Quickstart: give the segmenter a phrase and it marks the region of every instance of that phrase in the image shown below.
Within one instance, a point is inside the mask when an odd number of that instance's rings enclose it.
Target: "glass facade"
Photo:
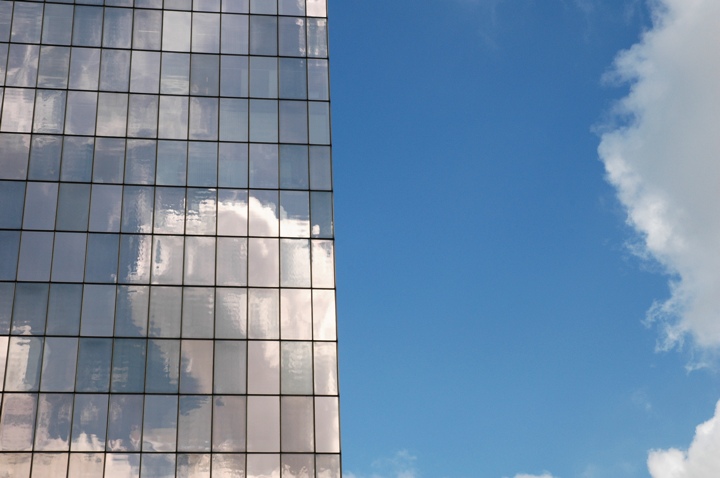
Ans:
[[[57,477],[155,477],[340,478],[340,460],[326,0],[0,0],[0,478]]]

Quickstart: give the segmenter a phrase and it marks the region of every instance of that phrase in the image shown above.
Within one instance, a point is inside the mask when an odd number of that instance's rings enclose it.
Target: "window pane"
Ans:
[[[162,287],[152,287],[151,291],[149,323],[149,335],[153,337],[180,337],[180,332],[181,304],[182,297],[180,288]]]
[[[77,91],[69,91],[68,95],[65,126],[65,133],[71,135],[93,135],[95,131],[95,121],[97,102],[97,93],[93,92]]]
[[[19,2],[15,4],[13,15],[12,41],[20,43],[38,43],[40,39],[43,5],[39,4],[31,4]]]
[[[213,393],[218,394],[244,394],[246,379],[245,375],[246,367],[246,342],[242,341],[215,341],[214,377],[215,376]]]
[[[328,72],[328,64],[327,60],[313,59],[308,60],[308,98],[312,100],[329,100]]]
[[[125,186],[123,192],[123,201],[122,224],[121,228],[123,232],[138,233],[148,233],[152,232],[152,224],[154,197],[153,199],[154,188],[149,186]]]
[[[157,136],[158,98],[156,95],[145,95],[131,94],[129,100],[129,106],[128,129],[127,133],[129,137],[154,138]]]
[[[162,55],[162,69],[160,91],[163,94],[183,94],[187,95],[189,91],[190,65],[190,55],[179,53],[170,53],[164,52]]]
[[[187,139],[188,103],[187,98],[178,97],[160,96],[160,107],[158,135],[160,138],[175,139]]]
[[[305,16],[305,0],[279,0],[278,4],[279,10],[279,15],[284,15]]]
[[[91,189],[89,184],[69,184],[61,183],[59,189],[58,202],[57,229],[62,230],[71,230],[82,231],[87,230],[88,224],[90,201],[90,193]]]
[[[248,184],[248,148],[247,144],[221,143],[219,149],[219,164],[218,185],[221,187],[246,188]],[[221,103],[221,117],[222,115],[222,101]]]
[[[208,396],[182,396],[179,401],[178,440],[178,451],[199,452],[210,451],[211,437],[211,425],[212,397]]]
[[[272,341],[252,341],[248,343],[248,393],[253,394],[278,394],[280,390],[279,343]]]
[[[159,93],[160,53],[154,52],[133,50],[132,55],[132,65],[130,81],[130,91],[141,93]]]
[[[70,49],[66,47],[46,46],[41,46],[40,56],[38,78],[38,87],[53,88],[58,88],[63,89],[67,87],[68,79],[70,55]],[[50,8],[50,4],[46,8]]]
[[[0,279],[5,280],[15,280],[16,276],[16,270],[18,259],[18,251],[20,240],[20,233],[11,231],[0,231]]]
[[[87,235],[83,233],[56,233],[54,248],[52,271],[52,281],[77,282],[82,282],[84,273],[85,256]]]
[[[0,169],[0,179],[25,179],[27,174],[28,161],[30,141],[30,135],[10,134],[0,134],[0,151],[3,151],[3,168]]]
[[[144,391],[146,355],[146,341],[142,339],[114,339],[111,392],[140,393]]]
[[[102,25],[103,11],[103,7],[77,6],[75,9],[75,18],[73,24],[73,45],[86,46],[100,46]]]
[[[282,440],[281,447],[282,451],[293,452],[310,452],[314,451],[313,421],[313,401],[312,397],[283,397],[281,400],[281,434]]]
[[[325,287],[330,288],[334,287],[334,261],[333,242],[326,240],[312,240],[312,287]]]
[[[108,400],[108,395],[82,394],[76,394],[75,399],[73,417],[71,451],[103,451],[105,447],[106,427],[107,422]],[[89,458],[93,457],[97,458],[103,455],[85,455],[86,459],[89,463],[83,464],[87,466],[95,461]],[[102,474],[102,462],[100,462],[99,470]],[[83,455],[71,455],[80,458]],[[86,476],[78,474],[73,476]]]
[[[0,124],[0,131],[9,132],[31,132],[33,110],[35,95],[35,90],[29,89],[7,88],[4,93],[2,122]]]
[[[154,236],[153,241],[153,259],[151,281],[154,284],[181,284],[183,271],[183,256],[184,242],[183,237],[173,236]]]
[[[250,100],[249,105],[249,123],[250,127],[249,136],[251,141],[256,142],[277,142],[278,138],[278,105],[276,100]]]
[[[283,342],[281,350],[282,359],[281,362],[281,394],[292,394],[309,395],[313,393],[313,370],[312,347],[310,342]],[[292,450],[295,451],[309,451],[307,450]]]
[[[81,312],[82,294],[82,285],[78,284],[52,284],[50,290],[46,333],[49,335],[78,335]]]
[[[221,59],[220,90],[222,96],[248,97],[249,84],[249,62],[247,56],[233,56],[223,55]]]
[[[107,48],[130,48],[131,43],[132,11],[128,9],[112,8],[106,8],[104,17],[103,40],[103,46]]]
[[[248,54],[248,15],[222,15],[221,38],[222,39],[221,52],[228,54]],[[236,0],[238,4],[243,0]]]
[[[141,395],[110,395],[107,446],[107,451],[140,451],[140,439],[142,428],[143,398]]]
[[[265,396],[250,396],[248,399],[247,447],[250,452],[275,452],[279,451],[280,445],[280,428],[279,397]]]
[[[257,188],[268,188],[277,189],[278,185],[278,149],[277,145],[272,145],[252,144],[249,149],[250,163],[249,165],[250,187]]]
[[[163,11],[164,18],[163,21],[164,25],[173,25],[173,28],[164,28],[162,46],[163,50],[176,51],[190,51],[191,14],[187,12]]]
[[[283,239],[280,242],[281,287],[309,287],[311,282],[310,271],[310,252],[309,241],[305,240]]]
[[[178,141],[162,141],[158,142],[157,173],[156,183],[159,185],[172,185],[185,186],[186,180],[187,143]]]
[[[223,235],[244,236],[247,232],[248,206],[248,194],[247,190],[222,189],[218,191],[218,235]]]
[[[252,339],[275,339],[279,338],[279,300],[278,291],[274,289],[249,289],[248,294],[248,336]]]
[[[125,140],[113,138],[97,138],[95,144],[95,149],[93,169],[93,182],[104,183],[122,183],[123,179],[124,162],[125,154]]]
[[[177,396],[161,396],[145,395],[145,407],[143,429],[143,436],[142,451],[175,451],[176,446],[177,424],[177,410],[178,400]],[[155,455],[144,455],[146,457]],[[145,469],[142,474],[145,475]]]
[[[113,185],[93,184],[92,189],[89,228],[92,231],[105,232],[119,232],[120,228],[122,187],[118,185]]]
[[[309,142],[312,144],[330,144],[330,120],[329,103],[321,102],[308,102],[309,136]]]
[[[308,340],[312,338],[312,312],[311,291],[307,289],[281,289],[281,325],[282,339],[301,340]]]
[[[144,10],[135,10],[135,16],[133,36],[133,49],[160,50],[161,37],[160,35],[162,20],[162,15],[160,11]],[[170,24],[167,29],[173,28]]]
[[[313,290],[313,336],[315,340],[336,340],[336,326],[335,303],[335,292],[332,290]]]
[[[15,229],[20,229],[23,219],[23,205],[25,194],[25,183],[20,182],[0,181],[0,203],[2,206],[0,209],[0,228]]]
[[[93,336],[108,336],[112,335],[114,315],[115,291],[115,286],[97,285],[85,285],[85,294],[83,298],[81,334]],[[92,246],[93,242],[91,237],[89,250]]]
[[[60,163],[62,143],[62,137],[58,136],[48,136],[34,135],[32,144],[29,169],[28,174],[28,179],[35,180],[58,180],[60,173]]]
[[[332,193],[328,192],[312,192],[310,197],[311,199],[311,209],[312,237],[327,238],[332,238],[334,234],[333,216],[332,207]]]
[[[68,451],[70,442],[71,421],[73,405],[73,394],[40,394],[38,404],[38,411],[35,438],[35,449],[46,451]]]
[[[40,232],[24,231],[21,236],[21,241],[18,265],[18,280],[25,281],[48,281],[50,276],[50,268],[52,255],[53,241],[53,232]]]
[[[11,337],[9,343],[7,361],[7,370],[5,380],[5,391],[37,391],[39,383],[42,351],[43,347],[43,339],[36,337]]]
[[[249,231],[251,236],[279,236],[279,222],[278,191],[255,190],[251,190],[249,198]]]
[[[250,96],[256,98],[277,98],[278,66],[277,58],[255,57],[250,57]]]
[[[157,187],[155,190],[155,214],[154,227],[155,233],[181,234],[184,232],[185,212],[185,188]]]
[[[72,5],[61,5],[49,3],[45,5],[45,12],[43,24],[42,41],[45,43],[65,45],[69,45],[71,40],[73,15],[74,9]]]
[[[189,139],[212,140],[218,140],[218,99],[214,98],[206,98],[190,97],[190,112]]]
[[[110,362],[112,350],[112,339],[86,338],[81,338],[79,347],[76,383],[76,390],[86,392],[106,392],[109,390],[110,368]],[[74,437],[77,437],[74,431]]]
[[[248,282],[249,286],[272,287],[277,287],[279,283],[279,245],[277,239],[272,239],[250,238],[248,241],[248,269],[249,273]]]
[[[65,137],[63,143],[63,152],[61,172],[61,181],[67,181],[90,182],[91,178],[94,144],[94,138],[83,138]]]
[[[36,95],[35,104],[35,113],[33,131],[37,133],[62,133],[64,126],[65,112],[66,92],[53,90],[38,90]]]
[[[284,143],[308,143],[308,119],[307,104],[303,101],[279,101],[280,110],[279,115],[280,141]]]
[[[338,395],[337,368],[336,344],[332,342],[327,343],[314,343],[314,393],[320,395]]]
[[[194,13],[192,21],[192,51],[196,52],[219,53],[220,15],[208,13]]]
[[[192,95],[209,96],[217,96],[219,93],[219,56],[215,55],[208,55],[192,54],[190,63],[191,67],[190,77],[191,79],[190,91]]]
[[[36,394],[5,394],[2,412],[0,416],[0,450],[9,451],[30,451],[32,447],[35,424]]]
[[[60,392],[74,392],[76,359],[77,359],[78,342],[78,338],[52,337],[48,337],[45,341],[43,358],[41,390],[45,391]]]
[[[213,187],[217,185],[217,144],[206,142],[190,142],[188,150],[187,181],[188,186],[200,186]]]
[[[265,16],[252,15],[250,19],[249,29],[250,33],[250,53],[253,55],[268,55],[272,56],[277,55],[277,17]]]
[[[215,338],[240,339],[246,338],[247,334],[247,294],[246,289],[234,288],[217,288],[216,293]]]
[[[278,26],[279,32],[279,55],[284,56],[305,56],[306,51],[305,36],[305,18],[280,17]]]
[[[38,63],[40,48],[36,45],[32,45],[10,44],[7,61],[7,65],[5,83],[6,86],[31,87],[35,87],[37,78]]]
[[[323,58],[327,57],[327,19],[308,19],[307,21],[307,53],[309,57],[316,57]]]
[[[156,141],[150,140],[135,140],[131,139],[127,141],[126,151],[125,172],[125,184],[154,184],[155,180],[156,148]],[[133,103],[133,96],[131,96],[131,106]],[[131,112],[131,118],[133,117]]]
[[[12,334],[17,335],[44,335],[48,298],[48,285],[35,283],[20,283],[16,285],[13,317]]]
[[[247,141],[248,135],[248,101],[243,99],[220,98],[220,127],[219,136],[221,141]]]
[[[183,292],[182,337],[207,338],[213,338],[214,298],[214,288],[192,287],[184,287]]]
[[[80,48],[73,48],[71,57],[69,82],[70,88],[77,89],[93,90],[98,88],[98,76],[101,56],[100,49]]]
[[[144,337],[147,335],[148,309],[150,293],[148,286],[119,286],[117,292],[114,336]]]
[[[98,100],[97,134],[105,136],[125,136],[127,125],[127,108],[128,96],[125,94],[100,93]]]
[[[212,393],[213,344],[212,340],[183,340],[180,358],[180,393]]]
[[[242,396],[216,396],[213,402],[213,426],[212,449],[216,452],[236,452],[245,450],[246,440],[245,432],[246,428],[246,398]]]
[[[213,237],[198,237],[188,236],[185,241],[185,253],[184,270],[185,284],[190,285],[214,285],[215,275],[215,245],[216,239]]]
[[[179,367],[180,342],[176,340],[148,340],[146,378],[145,393],[177,393],[178,389]]]
[[[306,64],[306,60],[302,59],[286,58],[279,59],[279,74],[280,90],[279,94],[280,98],[297,99],[303,99],[307,98]]]

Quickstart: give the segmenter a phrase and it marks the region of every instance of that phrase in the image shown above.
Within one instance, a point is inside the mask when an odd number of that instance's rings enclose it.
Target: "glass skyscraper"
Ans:
[[[326,0],[0,0],[0,478],[75,477],[109,478],[156,477],[340,478],[340,461]]]

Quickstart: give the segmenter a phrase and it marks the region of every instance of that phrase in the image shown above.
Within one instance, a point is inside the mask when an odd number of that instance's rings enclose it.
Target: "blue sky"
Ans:
[[[604,477],[703,478],[720,474],[720,414],[713,416],[720,389],[716,356],[720,339],[720,196],[720,147],[716,132],[720,114],[719,5],[716,0],[660,0],[650,4],[637,0],[348,0],[330,2],[331,61],[343,454],[345,478]]]

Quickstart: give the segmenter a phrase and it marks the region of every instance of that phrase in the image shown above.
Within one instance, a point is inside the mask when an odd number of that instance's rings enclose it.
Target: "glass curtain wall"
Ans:
[[[340,460],[326,0],[86,0],[0,1],[0,477],[171,477],[340,478]]]

